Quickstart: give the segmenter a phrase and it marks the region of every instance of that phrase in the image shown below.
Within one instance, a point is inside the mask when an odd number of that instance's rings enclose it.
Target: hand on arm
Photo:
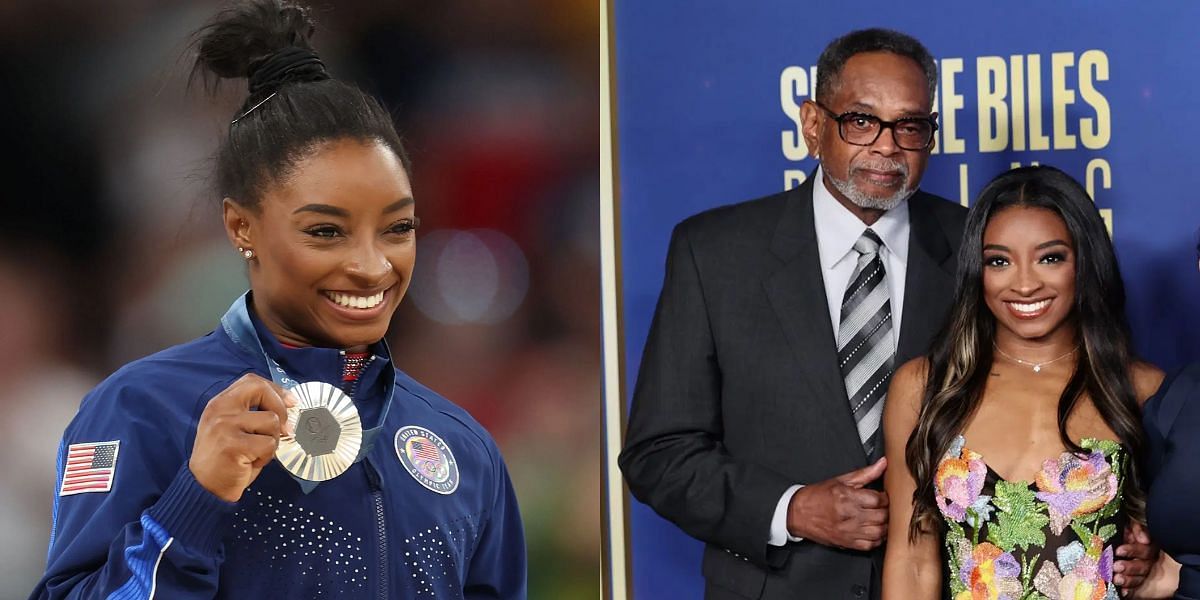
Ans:
[[[1120,588],[1123,595],[1135,598],[1166,598],[1172,596],[1177,584],[1179,565],[1159,550],[1152,542],[1144,526],[1136,522],[1130,522],[1124,533],[1124,543],[1115,550],[1116,558],[1113,567],[1113,582]],[[1164,378],[1164,372],[1149,363],[1136,362],[1130,370],[1139,406],[1144,405],[1160,386]]]
[[[917,359],[902,366],[893,376],[885,405],[883,421],[886,457],[891,465],[885,476],[885,489],[894,502],[890,503],[888,533],[883,572],[883,600],[937,599],[941,596],[942,578],[939,536],[935,532],[921,533],[911,540],[909,536],[909,526],[912,516],[912,501],[915,485],[905,457],[905,448],[907,441],[917,422],[921,400],[924,393],[924,359]]]
[[[807,539],[828,546],[865,551],[880,546],[886,534],[888,502],[888,494],[863,487],[882,476],[888,459],[882,458],[871,465],[822,482],[805,486],[793,494],[788,511],[788,531],[790,535]]]

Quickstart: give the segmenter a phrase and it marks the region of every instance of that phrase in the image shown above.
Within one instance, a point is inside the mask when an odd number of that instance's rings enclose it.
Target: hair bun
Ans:
[[[251,64],[248,77],[249,95],[253,97],[261,93],[269,93],[288,83],[326,80],[329,76],[324,65],[316,53],[310,49],[292,46],[279,51]]]
[[[210,73],[224,79],[248,78],[251,97],[274,91],[284,84],[328,79],[324,65],[312,48],[310,39],[316,29],[307,7],[285,0],[252,0],[236,4],[221,11],[196,34],[197,56],[193,72]]]

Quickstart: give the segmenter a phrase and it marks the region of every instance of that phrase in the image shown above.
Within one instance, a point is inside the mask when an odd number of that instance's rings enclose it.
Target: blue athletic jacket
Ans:
[[[199,486],[187,466],[199,418],[209,400],[247,372],[270,378],[263,356],[247,350],[220,328],[207,336],[128,364],[86,396],[61,443],[47,570],[30,598],[196,599],[203,598],[524,598],[526,594],[526,555],[522,526],[508,472],[491,437],[468,413],[397,370],[392,406],[384,411],[390,356],[375,356],[364,369],[352,396],[365,428],[373,427],[386,412],[385,422],[365,457],[344,473],[306,493],[276,460],[271,462],[236,503],[225,502]],[[284,348],[255,320],[262,346],[295,380],[341,383],[344,357],[337,349]],[[442,441],[439,452],[453,456],[457,477],[429,479],[400,459],[411,432],[431,433]],[[69,461],[77,469],[81,454],[97,477],[81,478],[74,470],[64,486],[64,467]],[[379,343],[371,350],[387,354]]]

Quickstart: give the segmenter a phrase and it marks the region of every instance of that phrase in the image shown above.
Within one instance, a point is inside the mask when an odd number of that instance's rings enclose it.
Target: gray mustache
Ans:
[[[909,175],[907,165],[901,162],[892,163],[892,162],[873,163],[869,162],[856,164],[851,167],[851,171],[869,170],[882,171],[898,171],[904,178]]]

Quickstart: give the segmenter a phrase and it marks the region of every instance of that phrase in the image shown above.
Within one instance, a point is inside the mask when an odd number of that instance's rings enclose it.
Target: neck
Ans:
[[[1078,348],[1080,342],[1074,327],[1064,324],[1052,333],[1040,338],[1023,338],[1006,329],[998,329],[994,339],[995,346],[1001,353],[1013,358],[1030,363],[1044,363],[1061,358]]]
[[[344,347],[334,343],[322,343],[307,336],[288,326],[284,320],[269,310],[264,310],[262,306],[252,302],[250,308],[265,328],[276,340],[280,345],[290,348],[304,348],[317,347],[342,349],[349,353],[368,352],[369,344],[362,344]]]
[[[281,345],[292,348],[305,348],[317,345],[311,340],[288,327],[280,320],[268,312],[257,310],[255,312],[262,324],[267,330],[276,340]]]

